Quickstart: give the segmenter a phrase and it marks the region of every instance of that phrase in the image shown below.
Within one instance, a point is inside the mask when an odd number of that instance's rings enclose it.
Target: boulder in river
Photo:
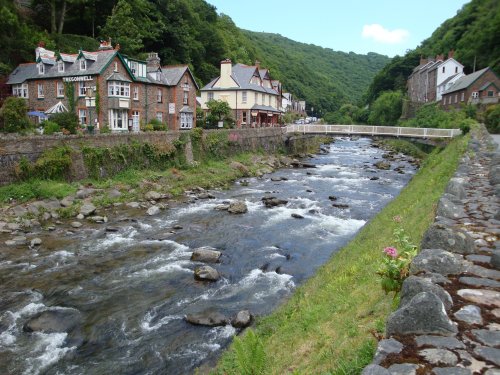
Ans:
[[[335,203],[331,205],[333,206],[333,207],[341,209],[345,209],[349,208],[349,205],[345,204],[339,204]]]
[[[218,261],[221,255],[221,252],[212,247],[204,246],[206,247],[201,247],[194,249],[191,258],[192,261],[206,262],[215,263]]]
[[[199,266],[201,267],[196,267],[194,271],[194,276],[196,280],[205,281],[215,281],[219,280],[220,276],[219,272],[215,269],[209,266]]]
[[[73,330],[80,325],[81,315],[77,310],[71,309],[59,309],[57,310],[51,310],[45,311],[36,315],[23,325],[23,330],[26,332],[41,332],[45,333],[68,332]]]
[[[228,209],[226,210],[230,213],[235,214],[242,214],[247,212],[248,210],[246,203],[242,201],[234,201],[230,203]]]
[[[81,207],[79,212],[84,216],[88,216],[92,214],[96,211],[96,207],[91,203],[84,203]]]
[[[279,199],[275,197],[263,197],[262,200],[265,206],[269,208],[270,208],[282,205],[285,205],[289,202],[286,200]]]
[[[374,164],[375,167],[381,170],[389,170],[391,166],[390,163],[383,161],[379,161]]]
[[[237,313],[235,317],[231,320],[231,325],[236,328],[244,328],[248,327],[251,323],[253,317],[249,310],[242,310]]]
[[[228,324],[228,318],[221,313],[212,309],[208,309],[198,313],[188,314],[185,316],[185,320],[189,323],[196,325],[211,326],[223,326]]]

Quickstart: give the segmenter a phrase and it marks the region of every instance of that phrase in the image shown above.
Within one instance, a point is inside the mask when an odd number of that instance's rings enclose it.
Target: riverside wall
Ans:
[[[22,157],[26,158],[32,162],[36,161],[44,151],[60,146],[68,146],[74,150],[72,175],[76,179],[82,179],[87,177],[87,172],[84,165],[81,150],[83,146],[109,148],[123,144],[128,144],[136,142],[147,143],[157,146],[167,143],[171,144],[181,136],[182,131],[171,131],[167,132],[150,132],[113,134],[79,135],[24,136],[2,135],[0,139],[0,186],[15,182],[15,170]],[[296,136],[291,140],[285,136],[281,128],[259,128],[255,129],[234,129],[228,130],[228,138],[232,147],[245,151],[263,150],[269,153],[273,153],[286,148],[295,149],[295,145],[306,142],[310,135]],[[221,130],[204,130],[204,137],[209,134]],[[186,149],[189,154],[191,148],[189,143]],[[187,155],[187,160],[192,160],[192,155]]]
[[[399,308],[387,318],[385,339],[379,341],[373,362],[363,370],[362,375],[428,374],[441,375],[453,374],[462,375],[484,374],[494,375],[500,372],[500,152],[485,127],[473,131],[465,154],[438,203],[435,221],[424,235],[421,245],[421,251],[414,259],[410,268],[410,276],[404,281],[400,296]]]

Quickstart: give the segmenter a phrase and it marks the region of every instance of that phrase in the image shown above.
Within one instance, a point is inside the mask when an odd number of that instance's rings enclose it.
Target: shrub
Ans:
[[[461,130],[464,135],[468,133],[473,125],[477,123],[476,120],[475,120],[471,118],[466,118],[459,121],[458,124],[459,129]]]
[[[43,127],[43,134],[47,135],[51,135],[57,132],[61,132],[61,130],[60,126],[56,123],[52,121],[48,120],[46,120],[41,124]]]
[[[147,132],[154,131],[154,126],[152,124],[148,124],[143,127],[143,131]]]
[[[21,158],[16,172],[19,179],[22,180],[41,179],[48,180],[62,180],[69,176],[72,161],[71,160],[71,148],[64,146],[45,150],[35,163],[30,162],[25,157]]]
[[[100,128],[100,134],[107,134],[111,133],[111,130],[107,124],[103,124]]]
[[[370,113],[368,117],[368,123],[374,125],[396,125],[401,115],[402,111],[402,93],[398,91],[388,91],[381,94],[370,107]]]
[[[495,104],[497,105],[489,106],[486,110],[484,116],[484,121],[487,128],[489,132],[493,134],[497,134],[500,133],[500,104]]]
[[[3,130],[5,132],[13,133],[18,132],[23,132],[33,127],[27,116],[27,112],[28,108],[24,99],[16,97],[8,97],[5,101],[3,105],[0,109],[0,123]]]
[[[69,133],[74,134],[76,134],[77,129],[79,125],[79,121],[77,116],[75,113],[67,112],[61,112],[63,113],[58,113],[53,115],[50,117],[51,121],[52,121],[58,124],[62,129],[66,129]]]
[[[167,129],[166,125],[159,120],[155,118],[151,120],[148,125],[151,125],[154,131],[166,131]]]

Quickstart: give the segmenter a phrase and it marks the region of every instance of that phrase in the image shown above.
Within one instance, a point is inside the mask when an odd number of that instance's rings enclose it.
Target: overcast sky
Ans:
[[[434,30],[447,19],[453,17],[468,0],[421,0],[417,2],[404,0],[262,0],[245,1],[241,0],[206,0],[217,8],[218,12],[229,15],[238,27],[254,31],[277,33],[296,41],[313,44],[339,51],[360,53],[375,52],[391,56],[404,54],[406,50],[414,48],[431,35]]]

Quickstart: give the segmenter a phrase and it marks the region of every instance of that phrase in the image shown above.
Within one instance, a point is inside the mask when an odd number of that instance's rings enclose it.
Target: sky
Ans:
[[[238,27],[252,31],[278,33],[290,39],[339,51],[361,53],[375,52],[389,56],[402,55],[409,49],[414,49],[447,19],[453,17],[468,0],[421,0],[417,2],[405,0],[256,0],[249,1],[238,0],[207,0],[207,2],[215,6],[218,12],[230,16]]]

